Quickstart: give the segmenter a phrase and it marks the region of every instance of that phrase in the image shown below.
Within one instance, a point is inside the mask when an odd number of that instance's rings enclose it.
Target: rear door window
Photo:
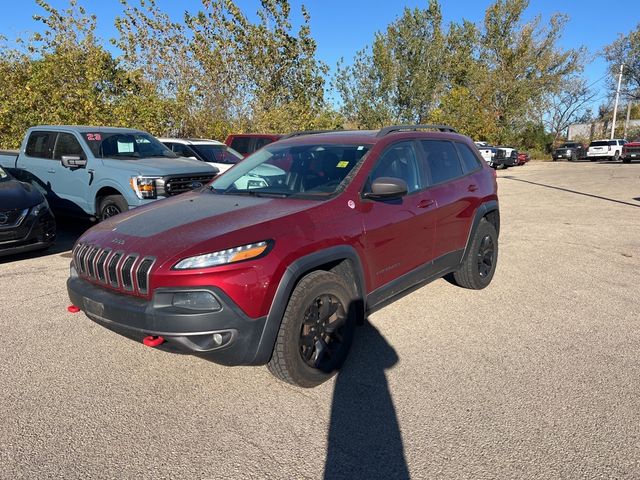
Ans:
[[[467,145],[460,143],[455,143],[458,150],[462,164],[463,170],[465,174],[472,172],[479,169],[482,165],[480,161]]]
[[[25,152],[27,156],[39,158],[52,159],[53,155],[53,145],[56,137],[56,133],[50,132],[35,131],[30,134],[27,144]]]
[[[463,171],[462,166],[456,150],[452,142],[441,140],[422,140],[421,144],[425,152],[426,162],[426,170],[429,172],[431,184],[438,184],[463,176]]]
[[[61,160],[63,156],[77,156],[81,159],[86,159],[86,156],[80,144],[73,134],[66,133],[59,133],[57,139],[54,152],[54,159]]]
[[[231,148],[244,155],[245,155],[249,152],[251,139],[250,137],[235,137],[231,144]]]
[[[264,146],[269,144],[273,142],[274,141],[269,138],[256,138],[255,146],[255,150],[257,150],[263,147]]]

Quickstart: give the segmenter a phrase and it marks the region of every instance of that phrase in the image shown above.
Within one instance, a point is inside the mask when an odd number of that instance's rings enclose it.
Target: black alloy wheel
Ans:
[[[495,248],[493,240],[490,235],[485,235],[481,241],[477,257],[478,273],[481,278],[485,278],[492,272],[493,268],[495,252]]]
[[[315,298],[308,307],[305,313],[299,339],[300,353],[304,362],[309,366],[324,371],[330,371],[333,358],[340,354],[345,345],[342,329],[346,324],[347,315],[344,307],[338,298],[329,294],[323,294]]]

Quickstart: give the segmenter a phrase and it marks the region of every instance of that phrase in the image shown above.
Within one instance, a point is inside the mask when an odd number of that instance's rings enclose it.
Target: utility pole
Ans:
[[[631,107],[632,103],[630,99],[628,101],[626,117],[624,128],[623,139],[626,139],[628,129],[628,125],[630,120]]]
[[[624,64],[621,64],[620,67],[619,77],[616,92],[613,115],[613,120],[611,130],[611,134],[610,139],[613,139],[614,137],[615,128],[617,112],[621,83]]]

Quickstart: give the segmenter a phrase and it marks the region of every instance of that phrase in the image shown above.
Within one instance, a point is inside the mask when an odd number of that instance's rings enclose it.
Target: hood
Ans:
[[[40,191],[35,188],[30,184],[24,183],[11,178],[9,179],[0,180],[0,209],[4,211],[9,210],[22,209],[34,206],[44,201],[44,198]]]
[[[198,249],[199,243],[206,242],[205,249],[234,247],[228,242],[238,241],[246,243],[268,239],[278,226],[274,220],[286,217],[294,213],[321,205],[322,201],[257,197],[213,194],[206,188],[199,191],[187,193],[171,198],[154,202],[146,206],[137,208],[101,223],[90,229],[79,241],[97,243],[105,247],[113,243],[121,245],[123,250],[148,255],[153,255],[163,259],[171,257],[187,249]],[[261,238],[244,238],[225,241],[224,235],[253,227]]]
[[[217,173],[216,168],[204,162],[197,160],[181,157],[176,158],[160,157],[152,157],[133,160],[102,158],[104,165],[121,170],[132,172],[141,175],[148,175],[161,176],[181,174],[193,174],[197,173],[202,174],[213,174]]]

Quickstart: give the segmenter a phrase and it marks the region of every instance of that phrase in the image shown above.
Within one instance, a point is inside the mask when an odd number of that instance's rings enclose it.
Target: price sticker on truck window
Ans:
[[[86,139],[89,141],[100,141],[102,140],[101,135],[100,133],[87,133],[86,135]]]
[[[340,161],[339,161],[336,166],[338,168],[346,168],[349,164],[349,162],[344,160]]]

